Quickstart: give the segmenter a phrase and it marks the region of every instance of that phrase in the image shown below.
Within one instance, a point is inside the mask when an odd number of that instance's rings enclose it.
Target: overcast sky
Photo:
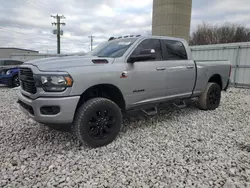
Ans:
[[[120,36],[130,34],[139,34],[146,35],[151,33],[152,15],[152,0],[0,0],[0,47],[13,47],[37,50],[43,53],[56,53],[56,36],[52,34],[52,30],[56,27],[51,25],[55,20],[49,16],[52,14],[62,14],[67,18],[63,21],[67,24],[63,28],[64,34],[61,40],[61,52],[66,53],[85,52],[89,51],[90,40],[87,36],[92,35],[96,36],[94,39],[95,46],[106,40],[111,36]],[[250,28],[250,0],[193,0],[191,31],[195,29],[198,24],[204,21],[215,24],[219,24],[225,22],[240,23]]]

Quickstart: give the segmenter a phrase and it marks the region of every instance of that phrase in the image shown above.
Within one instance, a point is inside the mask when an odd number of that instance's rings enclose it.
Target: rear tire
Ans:
[[[72,130],[73,132],[81,143],[85,143],[89,146],[94,148],[103,146],[107,145],[112,142],[116,138],[119,133],[121,129],[122,121],[122,116],[121,109],[112,101],[108,99],[104,98],[94,98],[89,100],[80,106],[77,111],[75,117],[73,124]]]
[[[219,85],[215,83],[208,83],[206,88],[205,90],[199,98],[199,105],[200,109],[205,110],[215,110],[219,106],[221,98],[221,89]]]

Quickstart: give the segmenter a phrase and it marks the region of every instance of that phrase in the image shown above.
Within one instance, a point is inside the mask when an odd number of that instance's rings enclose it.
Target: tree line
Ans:
[[[189,44],[192,45],[201,45],[214,44],[227,43],[246,42],[250,41],[250,29],[244,26],[236,24],[228,23],[226,23],[222,25],[214,25],[203,22],[202,24],[198,25],[197,29],[193,32],[192,33],[189,40]]]

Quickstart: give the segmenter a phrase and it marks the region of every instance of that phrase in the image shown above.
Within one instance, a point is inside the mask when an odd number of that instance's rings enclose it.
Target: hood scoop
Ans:
[[[91,61],[95,64],[108,64],[109,63],[108,60],[104,59],[94,59]]]

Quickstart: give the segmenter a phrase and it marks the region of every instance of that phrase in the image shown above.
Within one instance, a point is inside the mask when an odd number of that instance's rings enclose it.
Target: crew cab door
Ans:
[[[127,63],[126,71],[128,76],[127,78],[128,84],[127,83],[128,90],[127,97],[128,103],[133,106],[142,105],[145,103],[155,102],[159,98],[164,97],[166,93],[166,73],[165,62],[163,61],[162,50],[161,44],[159,39],[144,39],[135,49],[130,56],[134,55],[138,55],[141,51],[147,49],[151,49],[155,51],[156,59],[152,60],[139,61],[131,63]]]
[[[185,48],[182,42],[173,40],[162,39],[161,42],[162,42],[163,54],[163,59],[165,60],[166,74],[166,88],[167,86],[166,94],[169,98],[182,97],[190,97],[192,93],[194,87],[196,76],[196,68],[193,60],[188,60],[187,53]]]

